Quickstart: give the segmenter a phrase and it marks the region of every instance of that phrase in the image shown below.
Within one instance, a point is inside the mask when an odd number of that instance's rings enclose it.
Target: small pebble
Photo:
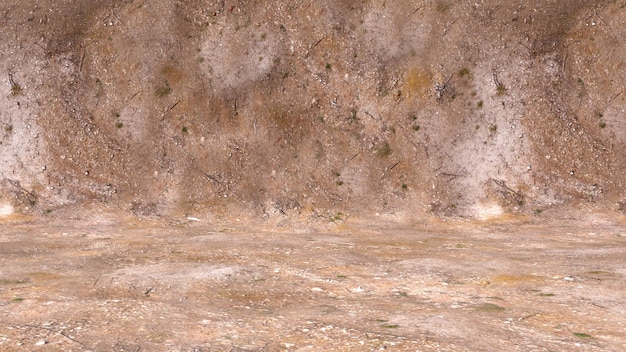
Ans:
[[[354,293],[361,293],[365,291],[360,285],[359,287],[351,289],[350,291]]]

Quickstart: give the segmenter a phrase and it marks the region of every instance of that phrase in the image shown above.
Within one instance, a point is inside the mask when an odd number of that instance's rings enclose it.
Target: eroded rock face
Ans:
[[[5,17],[0,66],[6,73],[0,101],[1,178],[18,183],[41,202],[54,204],[93,200],[119,203],[142,213],[225,205],[271,215],[284,199],[311,213],[347,209],[414,214],[431,211],[438,214],[482,216],[496,212],[531,211],[553,204],[593,201],[612,207],[624,200],[626,133],[620,123],[624,105],[623,56],[623,20],[620,4],[597,1],[537,1],[529,5],[511,1],[487,1],[471,3],[395,1],[344,2],[318,1],[310,4],[219,1],[188,1],[183,4],[157,0],[148,3],[71,1],[62,4],[50,1],[0,5]]]

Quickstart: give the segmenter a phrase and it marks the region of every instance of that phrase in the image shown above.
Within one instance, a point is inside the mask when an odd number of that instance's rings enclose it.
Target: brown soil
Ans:
[[[0,201],[26,211],[42,212],[62,205],[96,201],[113,204],[139,215],[167,215],[170,211],[206,209],[240,211],[266,217],[303,212],[318,214],[364,210],[385,213],[483,217],[504,212],[528,214],[554,206],[589,203],[623,211],[626,200],[626,132],[623,121],[625,98],[623,73],[626,55],[624,1],[493,1],[289,1],[270,5],[263,1],[55,1],[3,1],[0,53],[0,70],[4,75],[0,98],[0,178]]]
[[[271,228],[228,223],[206,218],[172,220],[167,224],[103,213],[89,220],[23,219],[6,220],[1,228],[0,349],[10,351],[506,351],[620,351],[626,349],[626,271],[626,234],[624,225],[599,215],[581,214],[579,218],[556,223],[547,219],[502,219],[488,223],[460,222],[397,223],[378,217],[366,220],[351,219],[341,224]]]
[[[5,0],[0,9],[0,350],[172,351],[217,350],[373,350],[502,351],[625,350],[624,247],[626,204],[626,81],[626,0],[335,1],[127,0]]]

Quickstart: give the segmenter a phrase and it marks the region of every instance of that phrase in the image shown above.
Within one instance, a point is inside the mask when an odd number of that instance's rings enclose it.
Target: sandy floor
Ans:
[[[258,351],[620,351],[626,349],[626,229],[614,222],[596,219],[545,224],[537,220],[485,224],[459,223],[384,225],[379,220],[375,227],[356,220],[322,229],[310,227],[267,229],[186,220],[165,222],[92,220],[23,219],[4,220],[0,229],[0,351]]]

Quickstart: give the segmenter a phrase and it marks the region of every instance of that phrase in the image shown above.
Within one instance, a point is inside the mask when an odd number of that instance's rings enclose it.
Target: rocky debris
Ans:
[[[37,203],[37,195],[32,191],[28,190],[22,186],[20,182],[15,180],[5,178],[5,179],[0,180],[0,200],[5,200],[11,205],[15,207],[26,208],[35,206]]]

